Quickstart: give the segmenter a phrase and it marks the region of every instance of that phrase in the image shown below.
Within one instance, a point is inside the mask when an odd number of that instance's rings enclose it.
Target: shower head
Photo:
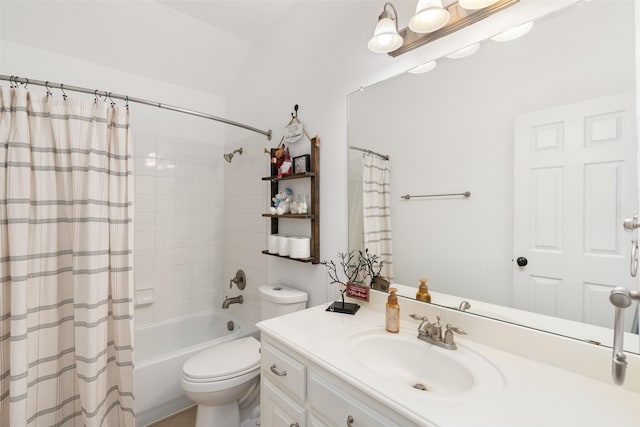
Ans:
[[[235,153],[239,153],[241,156],[243,153],[243,149],[241,146],[240,148],[233,151],[234,152],[228,153],[223,155],[224,159],[230,164]]]

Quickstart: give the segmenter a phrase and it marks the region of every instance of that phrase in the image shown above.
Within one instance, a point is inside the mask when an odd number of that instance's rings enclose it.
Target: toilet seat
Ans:
[[[253,337],[245,337],[216,345],[193,356],[183,365],[183,380],[190,383],[201,383],[224,382],[245,376],[249,379],[258,374],[260,366],[260,343]]]

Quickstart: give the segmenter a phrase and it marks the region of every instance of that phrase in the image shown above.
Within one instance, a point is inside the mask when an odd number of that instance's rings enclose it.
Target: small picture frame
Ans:
[[[309,153],[304,155],[298,156],[293,158],[294,166],[294,174],[304,173],[310,171],[310,157]]]

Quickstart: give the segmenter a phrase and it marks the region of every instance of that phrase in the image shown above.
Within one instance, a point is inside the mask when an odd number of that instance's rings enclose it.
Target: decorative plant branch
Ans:
[[[377,277],[382,277],[380,273],[381,273],[384,265],[384,259],[380,259],[378,255],[369,253],[369,249],[367,247],[364,252],[358,250],[359,256],[362,261],[364,265],[364,277],[370,277],[371,282]]]
[[[347,289],[346,287],[348,283],[356,282],[361,274],[367,269],[366,264],[361,252],[359,250],[357,256],[354,251],[347,253],[337,253],[340,259],[339,263],[342,269],[342,272],[345,278],[344,281],[340,279],[336,264],[333,260],[320,262],[321,264],[326,266],[328,270],[328,274],[331,280],[330,284],[338,283],[344,287],[341,292],[342,303],[344,307],[344,295]]]

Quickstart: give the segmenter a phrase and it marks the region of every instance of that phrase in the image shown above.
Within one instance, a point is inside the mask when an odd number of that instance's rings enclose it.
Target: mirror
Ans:
[[[414,297],[420,277],[427,277],[433,303],[458,309],[464,300],[470,302],[469,312],[611,346],[614,311],[608,299],[610,288],[618,285],[637,290],[639,282],[629,275],[631,241],[639,235],[622,230],[622,220],[638,212],[637,146],[635,102],[635,52],[634,1],[583,1],[538,20],[526,36],[507,42],[483,41],[474,55],[460,59],[441,58],[435,70],[422,74],[405,73],[349,95],[349,145],[390,156],[389,205],[391,216],[393,283],[399,285],[406,296]],[[363,250],[362,151],[349,149],[349,250]],[[626,310],[626,331],[637,333],[637,304]],[[470,197],[448,196],[400,198],[406,194],[419,196],[470,192]],[[625,341],[625,348],[638,352],[638,335]]]

